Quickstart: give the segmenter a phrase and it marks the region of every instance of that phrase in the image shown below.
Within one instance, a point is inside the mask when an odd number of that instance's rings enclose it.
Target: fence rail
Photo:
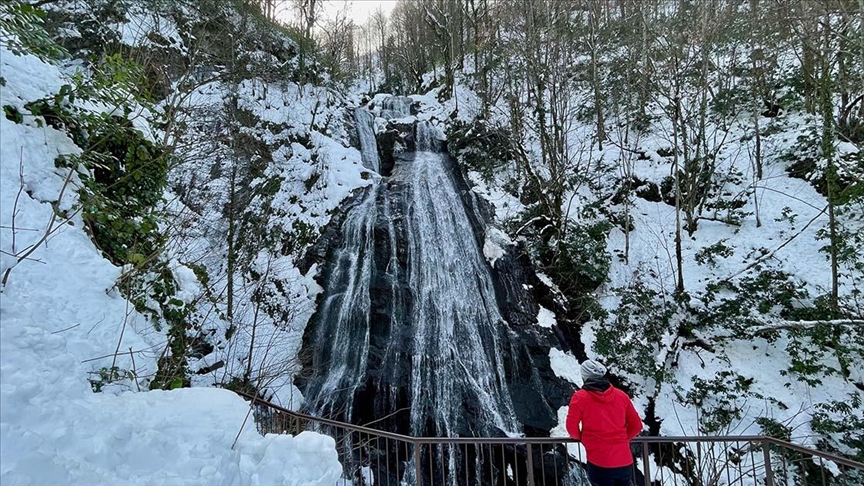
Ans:
[[[470,485],[535,486],[588,486],[585,453],[579,442],[568,438],[536,437],[414,437],[298,413],[246,394],[239,394],[251,401],[259,432],[297,435],[306,430],[333,436],[343,469],[342,485],[373,486],[465,486]],[[864,486],[864,464],[846,458],[763,436],[699,436],[695,437],[638,437],[633,440],[634,460],[632,483],[638,486],[723,486],[730,485],[753,486]]]

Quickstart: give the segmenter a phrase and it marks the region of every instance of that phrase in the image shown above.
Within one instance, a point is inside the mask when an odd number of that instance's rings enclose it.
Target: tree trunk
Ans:
[[[678,148],[679,150],[679,120],[681,116],[681,105],[679,92],[676,84],[676,92],[674,98],[673,135],[673,163],[675,195],[676,220],[675,239],[675,252],[677,272],[676,295],[681,296],[684,292],[683,266],[682,245],[681,204],[680,192],[681,191]]]
[[[824,22],[823,43],[819,60],[820,66],[819,86],[820,104],[822,119],[822,137],[821,144],[822,154],[826,162],[826,177],[829,225],[831,277],[831,305],[835,311],[839,309],[839,276],[837,223],[835,215],[835,203],[837,179],[837,171],[834,159],[834,128],[832,91],[831,46],[831,37],[830,18],[826,14]]]
[[[235,213],[236,207],[236,155],[232,169],[229,191],[230,191],[228,212],[227,259],[227,273],[226,304],[227,308],[226,312],[226,316],[229,323],[229,327],[233,327],[234,293],[234,281],[236,265],[235,232],[236,234],[236,217]]]
[[[599,27],[596,8],[597,8],[596,2],[591,8],[590,15],[590,45],[591,67],[592,84],[594,99],[594,109],[596,118],[597,130],[598,149],[603,151],[603,142],[606,137],[602,100],[598,62],[598,46],[597,31]]]

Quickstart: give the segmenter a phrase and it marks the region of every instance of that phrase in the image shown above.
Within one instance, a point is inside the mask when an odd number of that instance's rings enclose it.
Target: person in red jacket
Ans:
[[[574,393],[570,402],[566,423],[567,430],[571,437],[581,441],[587,453],[588,477],[593,486],[627,486],[632,484],[633,462],[629,441],[641,432],[643,424],[629,397],[622,391],[612,386],[606,376],[606,368],[601,364],[592,360],[583,361],[580,369],[583,380],[583,387]]]

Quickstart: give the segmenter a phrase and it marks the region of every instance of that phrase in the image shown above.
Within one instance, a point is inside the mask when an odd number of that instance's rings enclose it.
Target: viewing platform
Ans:
[[[551,485],[589,485],[585,471],[585,452],[577,440],[559,437],[414,437],[302,414],[241,393],[249,401],[260,432],[295,435],[307,430],[332,436],[344,470],[340,485],[416,485],[421,486],[460,485],[542,486]],[[634,452],[633,484],[637,486],[716,486],[729,485],[800,486],[864,486],[864,463],[766,436],[696,436],[660,437],[640,436],[631,441]]]

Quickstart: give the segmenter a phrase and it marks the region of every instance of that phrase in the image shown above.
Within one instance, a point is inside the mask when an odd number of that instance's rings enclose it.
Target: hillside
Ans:
[[[344,98],[334,89],[282,80],[265,96],[271,78],[298,71],[296,42],[243,6],[171,1],[152,12],[149,3],[77,2],[54,2],[43,12],[15,3],[3,5],[2,60],[2,251],[2,483],[25,485],[70,484],[333,484],[342,474],[332,439],[307,432],[296,437],[258,435],[247,403],[229,391],[210,388],[179,389],[193,384],[265,388],[264,377],[274,375],[266,351],[274,346],[274,317],[252,322],[252,293],[264,294],[266,285],[288,293],[281,280],[304,289],[304,276],[280,266],[290,251],[270,253],[250,234],[287,241],[268,232],[282,230],[277,220],[251,220],[265,206],[313,229],[351,188],[361,185],[358,151],[346,147],[344,130],[332,120]],[[236,247],[234,307],[225,309],[225,290],[228,220],[237,221],[245,237]],[[248,47],[228,48],[217,43],[234,26]],[[283,178],[302,199],[273,198]],[[290,367],[290,346],[278,349],[279,366]],[[235,198],[237,210],[223,217],[228,197]],[[322,180],[314,189],[303,184],[313,176]],[[224,324],[233,312],[235,328]]]
[[[361,27],[343,17],[314,17],[314,2],[297,2],[301,21],[280,21],[276,2],[197,0],[59,0],[31,6],[19,0],[0,4],[0,238],[1,480],[4,484],[326,484],[408,479],[410,458],[390,471],[361,462],[398,446],[362,444],[359,462],[337,450],[352,443],[308,432],[295,436],[258,434],[250,408],[234,391],[257,396],[292,410],[403,434],[502,437],[567,436],[563,423],[570,393],[582,386],[578,363],[592,357],[608,365],[612,383],[630,395],[652,436],[764,435],[863,461],[864,413],[864,11],[856,1],[831,2],[714,0],[710,2],[417,0],[400,2],[389,17],[378,11]],[[687,482],[701,481],[686,471],[687,450],[651,460]],[[571,444],[549,454],[582,458],[581,445]],[[458,472],[463,460],[451,447],[448,470]]]

